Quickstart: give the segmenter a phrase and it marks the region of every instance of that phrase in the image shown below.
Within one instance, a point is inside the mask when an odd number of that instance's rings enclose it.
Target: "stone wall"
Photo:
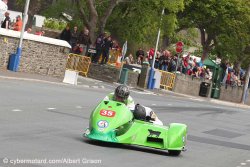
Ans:
[[[88,77],[103,81],[112,83],[114,82],[118,82],[119,78],[120,69],[117,68],[113,66],[107,65],[90,64],[88,75]],[[136,85],[137,87],[138,78],[139,74],[131,71],[130,72],[129,70],[128,75],[127,85],[135,87]]]
[[[127,85],[131,86],[136,87],[138,83],[139,73],[131,71],[129,71],[128,74],[128,78]]]
[[[61,46],[30,40],[25,39],[23,40],[22,51],[22,55],[20,60],[19,71],[30,73],[35,73],[44,75],[48,75],[56,77],[62,77],[64,76],[67,59],[67,56],[70,50],[66,47],[65,46]],[[14,53],[16,53],[16,48],[18,47],[19,39],[15,37],[0,35],[0,68],[4,69],[8,69],[7,68],[9,61],[9,56]]]
[[[199,96],[199,94],[201,82],[206,82],[211,83],[211,81],[207,80],[203,80],[195,78],[190,77],[192,76],[184,75],[177,75],[176,82],[174,86],[174,90],[172,91],[179,93],[195,96]],[[210,97],[211,89],[211,85],[210,87],[208,97]]]
[[[89,67],[88,77],[103,81],[113,83],[113,82],[117,82],[118,80],[119,74],[119,70],[117,68],[110,66],[106,65],[102,65],[102,66],[98,64],[95,64],[91,63]]]
[[[234,87],[228,86],[227,88],[224,86],[221,87],[220,97],[219,99],[221,100],[233,102],[238,103],[242,102],[241,101],[243,91],[243,87]],[[248,97],[246,101],[246,104],[250,105],[250,91],[248,88]]]

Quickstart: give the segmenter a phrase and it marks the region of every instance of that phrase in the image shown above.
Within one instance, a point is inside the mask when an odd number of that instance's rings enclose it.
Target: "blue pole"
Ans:
[[[20,59],[22,51],[22,48],[21,47],[17,47],[16,55],[15,64],[14,71],[17,72],[18,70],[19,65],[20,63]]]
[[[149,78],[147,88],[149,89],[153,89],[154,87],[153,82],[154,72],[154,68],[152,67],[151,66],[149,74]]]
[[[152,89],[154,88],[154,84],[153,80],[154,76],[154,68],[156,53],[158,49],[158,45],[160,36],[160,32],[161,28],[162,17],[164,13],[164,9],[163,8],[160,22],[160,25],[157,38],[155,50],[154,52],[153,63],[152,63],[149,75],[148,86],[147,84],[148,88],[148,89]]]
[[[27,15],[29,6],[30,0],[26,0],[26,2],[24,12],[23,23],[21,32],[20,37],[19,44],[16,51],[16,55],[15,55],[16,57],[14,63],[14,67],[13,71],[17,72],[18,70],[19,65],[20,63],[20,59],[22,51],[22,45],[24,33],[25,27],[27,20]]]

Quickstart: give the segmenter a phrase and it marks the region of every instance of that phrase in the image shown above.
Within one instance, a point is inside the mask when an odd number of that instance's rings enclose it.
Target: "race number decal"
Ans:
[[[100,113],[100,115],[108,117],[114,117],[115,116],[115,112],[110,110],[101,110]]]

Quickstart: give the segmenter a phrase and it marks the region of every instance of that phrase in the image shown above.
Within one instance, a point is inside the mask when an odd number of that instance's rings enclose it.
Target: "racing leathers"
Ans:
[[[145,106],[142,107],[144,107],[146,112],[146,116],[148,116],[152,119],[152,123],[155,124],[159,125],[163,125],[162,121],[158,118],[154,111],[150,108]],[[133,99],[130,95],[124,102],[124,103],[132,113],[133,113],[133,112],[135,109],[135,104]],[[114,93],[111,93],[107,95],[104,99],[105,100],[115,100]]]

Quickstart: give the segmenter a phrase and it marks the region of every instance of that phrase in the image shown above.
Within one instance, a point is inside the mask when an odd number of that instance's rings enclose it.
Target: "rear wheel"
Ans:
[[[179,156],[181,152],[181,150],[168,150],[169,155],[174,156]]]

